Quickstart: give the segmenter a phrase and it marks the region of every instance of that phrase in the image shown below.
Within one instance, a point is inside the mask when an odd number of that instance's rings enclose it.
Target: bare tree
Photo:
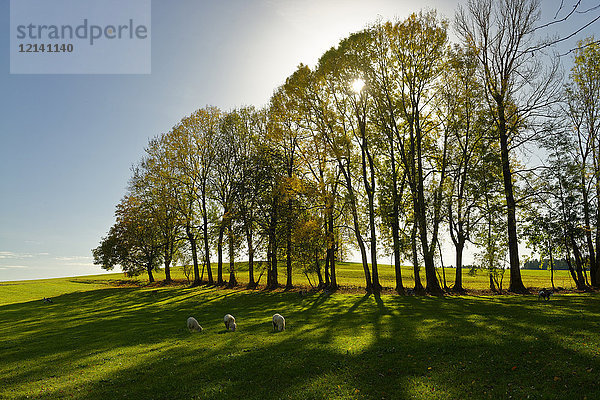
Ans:
[[[515,292],[527,292],[520,276],[516,213],[517,205],[514,192],[514,176],[511,167],[511,156],[515,150],[536,137],[540,132],[541,121],[546,117],[550,105],[556,102],[560,86],[558,80],[558,62],[552,59],[550,64],[542,64],[540,51],[533,53],[541,48],[540,43],[534,42],[534,33],[536,25],[540,18],[540,0],[469,0],[466,7],[459,7],[456,16],[456,28],[459,35],[466,44],[476,52],[486,89],[488,104],[500,148],[507,215],[507,224],[510,270],[510,283],[509,290]]]

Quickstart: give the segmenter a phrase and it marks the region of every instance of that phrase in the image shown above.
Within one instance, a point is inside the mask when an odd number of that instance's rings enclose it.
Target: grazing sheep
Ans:
[[[187,320],[187,326],[189,331],[194,331],[201,332],[203,329],[199,324],[197,320],[193,317],[189,317]]]
[[[552,290],[548,290],[544,288],[538,293],[538,300],[540,299],[549,300],[551,295],[553,294],[553,292]]]
[[[227,330],[235,331],[237,327],[235,320],[235,318],[230,314],[226,314],[224,318],[224,320],[225,326]]]
[[[277,330],[280,332],[284,330],[285,328],[285,318],[281,315],[277,313],[273,315],[272,320],[273,326],[273,330]]]

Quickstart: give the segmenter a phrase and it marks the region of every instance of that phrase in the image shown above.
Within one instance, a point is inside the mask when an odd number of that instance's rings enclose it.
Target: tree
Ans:
[[[404,287],[401,272],[400,206],[406,183],[406,170],[401,169],[401,164],[397,161],[396,116],[400,113],[396,104],[395,82],[399,81],[399,71],[394,67],[391,52],[391,37],[388,33],[391,29],[391,23],[376,24],[371,28],[372,42],[369,50],[372,61],[370,68],[366,69],[370,92],[373,97],[374,106],[371,110],[374,124],[384,137],[380,139],[381,152],[387,160],[381,163],[379,168],[380,194],[379,204],[382,221],[389,226],[392,243],[396,283],[395,289],[398,294],[404,294]],[[400,184],[399,176],[402,176]]]
[[[341,42],[340,46],[344,59],[345,69],[344,73],[350,80],[348,88],[352,93],[347,96],[350,114],[345,117],[350,125],[355,141],[358,145],[360,164],[360,175],[362,179],[362,187],[367,200],[366,209],[368,219],[371,267],[372,275],[372,287],[374,291],[381,291],[381,286],[379,280],[377,257],[377,250],[376,203],[376,161],[378,147],[377,143],[379,139],[370,120],[370,113],[373,103],[369,88],[369,82],[365,82],[364,78],[371,62],[372,58],[368,51],[372,41],[371,30],[367,30],[352,35],[347,39]]]
[[[571,129],[575,136],[577,152],[577,161],[579,172],[579,190],[582,196],[585,238],[590,262],[590,278],[592,286],[600,286],[600,281],[598,276],[600,265],[600,230],[596,225],[600,218],[598,203],[600,196],[600,44],[591,37],[578,43],[579,48],[575,50],[574,63],[566,90],[567,99],[566,112]]]
[[[434,259],[442,213],[442,193],[446,177],[447,151],[447,136],[443,135],[440,140],[438,127],[430,103],[434,95],[433,88],[443,69],[443,61],[447,38],[447,23],[438,21],[435,11],[410,15],[405,21],[388,27],[394,64],[401,72],[396,83],[399,120],[395,117],[393,127],[399,146],[399,156],[406,173],[407,183],[411,194],[413,213],[424,261],[428,293],[438,294],[442,292],[435,270]]]
[[[144,201],[150,204],[162,243],[162,248],[166,282],[171,282],[171,264],[179,250],[181,239],[181,230],[182,226],[176,204],[175,194],[168,178],[169,171],[161,170],[168,165],[162,162],[162,143],[160,139],[151,139],[146,150],[147,156],[143,158],[139,166],[134,169],[131,185],[135,186],[135,192],[144,197]]]
[[[354,96],[350,85],[357,78],[353,72],[349,74],[344,61],[343,43],[337,48],[332,48],[321,57],[314,75],[315,83],[313,95],[313,99],[318,117],[319,132],[330,153],[337,164],[340,172],[346,193],[346,201],[348,205],[352,221],[352,228],[360,252],[365,279],[365,285],[368,292],[373,291],[373,283],[367,257],[365,243],[362,232],[362,222],[359,213],[359,194],[357,190],[356,176],[357,162],[353,138],[356,125],[356,120],[353,124],[348,118],[354,118],[350,103],[349,97]]]
[[[210,254],[210,241],[209,222],[211,218],[212,209],[210,197],[210,180],[216,156],[215,143],[214,139],[218,133],[219,125],[223,116],[221,111],[217,108],[208,106],[203,109],[198,110],[193,116],[191,132],[195,146],[195,152],[198,156],[197,170],[197,174],[199,186],[199,196],[196,197],[199,202],[199,208],[202,218],[202,236],[204,247],[204,263],[206,266],[209,284],[213,284],[213,279]]]
[[[281,223],[283,210],[283,201],[284,197],[282,184],[285,169],[283,159],[278,147],[272,141],[272,136],[269,132],[273,128],[269,112],[259,118],[264,121],[264,130],[265,134],[257,145],[252,164],[255,172],[251,175],[254,187],[250,186],[250,190],[255,192],[256,205],[254,219],[259,229],[259,234],[265,243],[267,259],[267,288],[272,289],[278,287],[278,260],[279,240],[278,229]]]
[[[553,243],[557,250],[563,250],[563,255],[574,282],[578,289],[585,289],[585,281],[583,273],[583,263],[581,247],[585,240],[584,228],[584,201],[581,186],[581,165],[578,159],[580,148],[576,145],[577,140],[575,135],[569,134],[570,129],[565,126],[558,126],[554,133],[541,140],[542,147],[548,152],[547,167],[540,176],[543,185],[547,189],[538,193],[538,207],[542,209],[541,215],[547,214],[552,216],[551,221],[543,221],[547,226],[546,235],[551,235],[547,240],[554,238]],[[540,241],[538,232],[531,240],[535,243]]]
[[[198,110],[186,117],[169,132],[160,138],[163,143],[160,158],[161,166],[160,170],[164,172],[164,179],[168,179],[183,226],[191,249],[194,268],[194,285],[200,285],[200,273],[198,263],[198,231],[201,230],[201,237],[204,243],[204,262],[208,275],[208,283],[212,285],[213,279],[210,258],[210,240],[209,223],[212,211],[210,188],[209,184],[215,160],[215,139],[222,116],[220,110],[215,107],[208,107]]]
[[[490,191],[482,205],[483,219],[483,223],[479,224],[476,231],[477,243],[481,250],[476,255],[476,260],[478,260],[479,267],[487,271],[489,276],[490,289],[495,292],[502,292],[502,285],[505,269],[505,262],[507,251],[507,237],[505,223],[501,218],[502,209],[500,193],[495,193],[495,195]]]
[[[499,143],[502,163],[503,181],[506,203],[507,230],[510,266],[510,292],[527,292],[521,278],[518,250],[517,221],[516,216],[517,203],[514,194],[514,174],[511,168],[511,151],[539,135],[540,130],[536,129],[547,114],[549,107],[556,102],[559,86],[557,80],[558,64],[554,61],[546,71],[540,61],[540,50],[535,58],[533,51],[540,48],[533,40],[536,23],[539,19],[540,0],[469,0],[466,9],[459,6],[456,16],[456,29],[466,46],[472,49],[477,56],[486,90],[486,97],[492,118],[494,130]]]
[[[254,260],[258,244],[255,237],[258,221],[257,209],[268,185],[267,181],[269,174],[264,172],[266,165],[263,161],[259,150],[261,138],[265,136],[267,119],[265,110],[257,110],[252,107],[247,107],[239,110],[240,121],[244,128],[245,135],[240,137],[241,141],[239,148],[240,156],[238,161],[241,167],[240,176],[235,190],[238,213],[246,239],[246,243],[248,255],[249,288],[255,288],[257,284],[254,275]]]
[[[299,143],[305,140],[304,135],[305,131],[301,125],[301,116],[297,96],[298,86],[303,83],[301,74],[294,73],[286,79],[286,83],[276,90],[271,99],[270,104],[271,128],[270,133],[273,145],[277,146],[279,155],[281,155],[285,172],[285,178],[281,180],[282,186],[283,201],[286,209],[283,218],[285,222],[286,289],[293,288],[292,275],[292,243],[293,228],[297,214],[297,199],[299,186],[298,171],[301,167],[298,162],[302,159],[298,156],[299,148]]]
[[[93,250],[94,264],[101,265],[103,269],[112,270],[117,264],[129,276],[135,276],[144,272],[148,272],[149,282],[154,282],[153,271],[157,270],[161,261],[161,249],[162,245],[156,223],[150,209],[152,205],[144,201],[134,193],[128,193],[117,206],[115,214],[116,221],[109,231],[108,235],[102,239],[100,245]]]
[[[448,145],[449,159],[448,172],[449,184],[446,203],[450,237],[454,245],[456,254],[456,269],[454,291],[463,292],[462,277],[462,262],[465,245],[471,238],[471,234],[483,213],[477,212],[483,198],[487,195],[488,185],[484,184],[490,175],[489,160],[494,158],[490,153],[495,150],[494,143],[490,141],[487,127],[489,122],[484,108],[483,97],[483,88],[477,74],[477,60],[472,49],[456,46],[449,49],[446,69],[439,84],[440,96],[437,103],[438,114],[443,128],[449,135]]]
[[[293,74],[293,79],[288,80],[285,85],[288,101],[288,107],[294,110],[298,115],[297,123],[303,131],[302,140],[298,142],[299,176],[305,189],[301,194],[306,208],[320,212],[326,234],[325,281],[325,286],[330,289],[337,290],[336,261],[340,244],[339,237],[339,221],[342,216],[340,206],[343,202],[343,195],[339,190],[342,185],[340,181],[341,171],[337,162],[331,155],[330,145],[323,138],[329,135],[332,121],[325,108],[323,86],[316,73],[306,66],[301,64]]]
[[[524,229],[528,244],[531,249],[539,253],[541,262],[543,265],[546,256],[549,261],[549,265],[551,273],[551,284],[553,289],[555,289],[554,278],[554,265],[555,267],[554,256],[555,252],[561,250],[560,240],[557,240],[557,233],[560,233],[560,228],[557,226],[556,221],[551,215],[540,210],[536,210],[531,213],[526,221]]]
[[[213,168],[214,172],[212,185],[217,201],[221,207],[221,216],[217,224],[218,234],[217,248],[218,254],[218,273],[217,284],[223,284],[222,265],[222,251],[224,234],[227,233],[229,252],[229,270],[230,274],[229,285],[234,287],[237,283],[235,272],[236,224],[238,209],[235,199],[239,196],[236,192],[243,173],[243,164],[241,158],[241,150],[247,136],[246,127],[237,110],[233,110],[226,114],[221,122],[219,135],[215,138],[216,158]]]
[[[307,213],[300,218],[294,230],[293,240],[294,244],[294,262],[305,275],[312,287],[314,286],[310,280],[310,274],[316,274],[318,279],[318,287],[323,288],[325,283],[323,279],[321,267],[326,246],[326,238],[322,229],[322,222],[314,218]]]

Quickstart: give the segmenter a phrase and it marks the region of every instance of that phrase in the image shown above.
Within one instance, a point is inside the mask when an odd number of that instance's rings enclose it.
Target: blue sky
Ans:
[[[452,17],[458,0],[426,0],[418,1],[382,0],[294,1],[290,0],[220,1],[152,0],[152,54],[151,75],[10,75],[9,70],[9,0],[0,0],[0,160],[0,281],[100,273],[99,267],[92,265],[91,251],[113,223],[114,207],[124,193],[132,164],[138,161],[149,138],[168,130],[184,116],[208,104],[227,109],[243,105],[265,105],[273,91],[302,62],[312,66],[321,54],[351,32],[359,30],[379,16],[388,19],[401,18],[426,6],[437,9],[445,16]],[[552,18],[561,2],[544,0],[544,19]],[[579,38],[600,33],[597,24],[580,33]],[[598,2],[584,0],[589,8]]]

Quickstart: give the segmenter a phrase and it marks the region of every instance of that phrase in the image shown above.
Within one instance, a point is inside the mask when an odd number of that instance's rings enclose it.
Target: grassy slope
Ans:
[[[558,295],[547,304],[531,296],[481,297],[449,297],[445,298],[347,295],[312,295],[302,300],[297,293],[232,291],[211,289],[122,287],[102,286],[103,277],[28,282],[29,288],[45,295],[63,285],[65,294],[54,297],[55,304],[44,304],[40,301],[18,301],[13,286],[0,286],[0,398],[74,398],[89,399],[137,398],[171,399],[176,398],[413,398],[417,399],[544,398],[600,398],[597,374],[600,369],[600,297],[596,295]],[[286,332],[271,333],[270,316],[278,311],[288,319]],[[225,334],[222,318],[227,311],[236,316],[239,332]],[[205,329],[201,334],[190,334],[185,327],[186,317],[194,315]],[[14,290],[10,302],[7,290]]]
[[[364,287],[364,275],[361,263],[337,263],[337,269],[338,285]],[[534,288],[551,287],[550,271],[540,270],[522,270],[522,276],[525,286]],[[463,269],[463,286],[468,289],[474,289],[478,290],[489,289],[489,276],[483,271],[477,271],[475,275],[470,275],[468,269]],[[393,265],[381,264],[379,268],[380,283],[386,288],[395,288],[395,278]],[[574,287],[568,271],[555,271],[555,286],[570,289]],[[240,284],[248,283],[247,262],[236,263],[236,276]],[[414,276],[412,267],[406,265],[402,270],[403,283],[405,287],[414,287]],[[309,282],[303,274],[294,270],[293,277],[294,284],[308,286]],[[446,283],[450,287],[454,284],[455,270],[446,268]],[[279,263],[279,284],[285,284],[286,280],[284,263]],[[176,267],[171,275],[175,279],[185,279],[181,269]],[[224,280],[229,280],[229,265],[225,263],[223,269]],[[509,271],[506,271],[502,289],[507,289],[509,285]],[[157,280],[164,280],[164,272],[159,272],[154,275]],[[425,271],[421,269],[421,279],[425,286]],[[311,281],[314,286],[318,282],[316,276],[311,276]],[[260,284],[265,284],[267,277],[263,274]],[[213,264],[213,275],[216,280],[216,264]],[[144,274],[138,279],[143,282],[148,278]],[[260,272],[255,270],[255,279],[259,278]],[[439,276],[442,277],[442,270],[438,268]],[[204,274],[204,280],[208,279]]]

